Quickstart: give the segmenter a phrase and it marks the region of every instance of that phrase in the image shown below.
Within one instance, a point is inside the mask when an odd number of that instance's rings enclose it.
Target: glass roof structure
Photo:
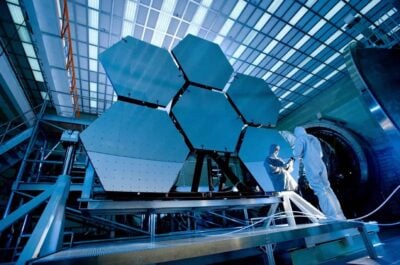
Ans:
[[[386,47],[399,43],[400,15],[392,1],[379,0],[215,0],[68,0],[69,13],[80,107],[83,113],[102,114],[117,98],[103,68],[97,59],[99,54],[122,38],[129,35],[157,46],[170,50],[189,33],[219,44],[232,65],[236,73],[242,73],[264,79],[281,102],[280,118],[284,117],[304,104],[348,75],[343,55],[344,49],[351,41],[360,41],[366,45]],[[365,33],[366,29],[382,40],[382,43],[375,42]],[[352,27],[350,20],[356,16],[359,20],[358,27]],[[36,71],[34,57],[30,57],[31,70]],[[364,30],[360,31],[360,25],[364,25]]]

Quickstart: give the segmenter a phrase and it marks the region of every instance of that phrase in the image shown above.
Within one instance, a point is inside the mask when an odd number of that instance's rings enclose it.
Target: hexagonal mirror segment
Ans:
[[[168,192],[172,186],[188,154],[189,150],[182,137],[165,111],[118,101],[79,135],[97,174],[103,186],[106,191],[141,192]]]
[[[234,79],[229,88],[227,94],[243,116],[247,123],[251,124],[275,126],[277,122],[279,111],[281,105],[280,102],[275,95],[270,89],[267,83],[263,79],[241,74],[237,74]]]
[[[223,93],[200,88],[193,86],[189,86],[173,108],[172,112],[194,148],[198,149],[228,152],[234,152],[243,124],[239,116],[229,103],[226,97]]]
[[[172,51],[172,53],[190,83],[199,84],[219,90],[223,90],[230,77],[233,72],[233,68],[229,63],[221,49],[217,44],[189,34],[182,40],[178,44]]]
[[[276,144],[280,146],[279,157],[286,161],[288,159],[292,156],[292,150],[290,146],[276,129],[257,128],[249,126],[246,130],[239,152],[239,157],[246,167],[250,172],[263,190],[267,192],[270,191],[281,191],[283,187],[283,178],[276,179],[274,176],[269,176],[266,169],[265,160],[270,154],[271,145]]]
[[[115,44],[99,55],[99,59],[103,66],[118,96],[143,102],[154,104],[165,107],[169,102],[177,93],[183,85],[185,81],[167,50],[155,46],[134,38],[128,36]]]

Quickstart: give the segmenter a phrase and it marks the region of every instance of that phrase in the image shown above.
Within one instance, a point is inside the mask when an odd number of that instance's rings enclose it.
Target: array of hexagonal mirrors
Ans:
[[[291,152],[290,147],[275,129],[260,128],[276,125],[280,104],[263,79],[239,74],[235,76],[228,89],[225,88],[233,73],[233,69],[218,45],[189,34],[171,51],[181,71],[176,66],[168,51],[131,37],[126,37],[105,51],[100,56],[100,60],[118,96],[118,100],[111,108],[88,127],[80,136],[89,157],[106,191],[138,192],[168,192],[174,184],[181,168],[191,150],[203,150],[236,153],[264,191],[275,190],[262,164],[272,143],[281,144],[281,155],[288,158]],[[242,130],[246,130],[240,149],[236,151]]]

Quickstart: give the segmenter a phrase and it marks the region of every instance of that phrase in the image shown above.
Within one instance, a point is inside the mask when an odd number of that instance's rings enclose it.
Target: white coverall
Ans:
[[[293,154],[295,158],[302,158],[306,174],[307,179],[311,187],[318,198],[320,207],[322,211],[326,216],[327,218],[340,220],[344,220],[346,219],[343,213],[339,202],[329,183],[326,167],[322,159],[322,149],[319,140],[315,137],[307,133],[303,127],[296,127],[294,133],[296,137]]]

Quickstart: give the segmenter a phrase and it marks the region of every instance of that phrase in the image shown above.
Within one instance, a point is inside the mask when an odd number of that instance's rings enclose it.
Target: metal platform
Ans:
[[[149,264],[187,259],[221,253],[234,251],[268,245],[269,244],[293,241],[341,230],[352,228],[360,229],[360,233],[366,233],[360,224],[351,222],[335,222],[327,224],[314,224],[298,225],[294,228],[289,226],[283,227],[267,228],[258,228],[253,230],[235,233],[233,232],[225,232],[221,234],[211,233],[200,233],[197,235],[185,238],[159,239],[153,242],[135,241],[110,242],[106,243],[85,245],[61,251],[43,258],[33,261],[32,264],[55,264],[61,262],[67,264]],[[366,234],[364,242],[368,251],[371,244]],[[371,257],[376,255],[373,249],[368,253]]]

